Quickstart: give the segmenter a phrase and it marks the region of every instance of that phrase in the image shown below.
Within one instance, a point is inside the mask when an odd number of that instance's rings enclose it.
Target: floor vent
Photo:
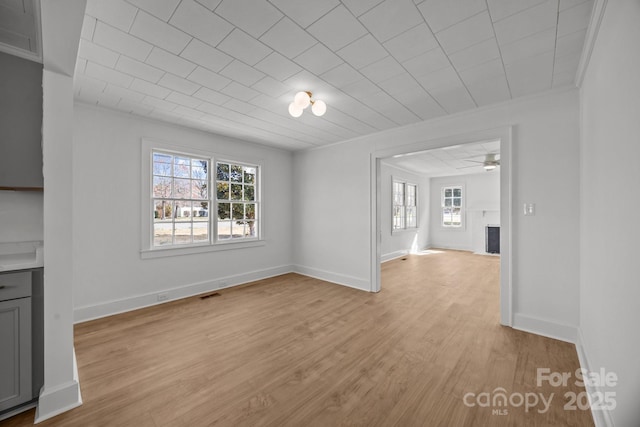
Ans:
[[[202,300],[214,297],[220,296],[221,294],[217,292],[215,292],[210,294],[202,296],[199,298]]]

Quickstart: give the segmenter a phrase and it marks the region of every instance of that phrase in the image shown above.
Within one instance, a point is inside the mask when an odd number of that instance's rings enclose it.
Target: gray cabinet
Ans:
[[[42,64],[38,63],[0,52],[0,189],[41,189],[43,185],[42,126]]]
[[[31,303],[31,271],[0,275],[0,412],[14,407],[33,399],[32,386],[32,326]]]

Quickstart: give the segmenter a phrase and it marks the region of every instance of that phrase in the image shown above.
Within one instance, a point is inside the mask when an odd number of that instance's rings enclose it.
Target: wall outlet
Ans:
[[[533,203],[524,203],[523,209],[525,217],[526,216],[534,216],[535,214],[535,204]]]
[[[159,293],[161,294],[157,294],[157,301],[166,301],[168,298],[168,294],[166,293]]]

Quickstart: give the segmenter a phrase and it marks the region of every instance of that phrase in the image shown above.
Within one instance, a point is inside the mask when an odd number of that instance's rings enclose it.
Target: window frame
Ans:
[[[440,226],[442,229],[455,231],[458,230],[465,230],[466,226],[466,213],[465,209],[466,203],[466,193],[464,184],[445,184],[441,186],[440,199]],[[450,196],[452,199],[456,196],[453,196],[453,191],[456,189],[460,189],[461,194],[460,199],[460,225],[446,225],[444,222],[445,197],[445,193],[447,189],[452,189],[452,196]],[[453,204],[453,199],[452,201],[452,207],[454,207]]]
[[[143,259],[207,252],[245,248],[265,245],[264,232],[264,221],[262,205],[262,174],[263,162],[259,159],[243,156],[243,160],[237,160],[234,156],[224,155],[198,147],[184,146],[165,141],[142,138],[141,163],[141,243],[140,252]],[[154,246],[154,224],[153,217],[155,208],[153,190],[153,152],[158,152],[192,158],[207,160],[209,164],[207,183],[209,187],[208,202],[210,203],[208,219],[209,229],[209,240],[202,242],[194,242],[187,244],[175,244],[160,246]],[[216,163],[225,163],[256,168],[254,197],[256,206],[255,215],[258,226],[256,237],[250,237],[223,239],[218,239],[218,206],[216,181],[217,171]]]
[[[392,177],[391,188],[391,234],[415,230],[419,228],[419,185],[407,180]],[[407,225],[407,207],[415,207],[415,225],[411,226]],[[396,204],[396,184],[402,184],[403,200],[402,205]],[[402,211],[402,227],[396,227],[396,216],[394,215],[396,207],[401,207]],[[414,187],[415,191],[414,198],[415,200],[413,205],[408,205],[408,186]]]

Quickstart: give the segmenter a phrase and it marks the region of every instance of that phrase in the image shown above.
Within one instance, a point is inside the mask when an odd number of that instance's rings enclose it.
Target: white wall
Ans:
[[[294,257],[298,270],[363,289],[371,289],[370,182],[371,177],[370,162],[371,153],[379,150],[483,130],[513,125],[513,300],[514,322],[516,326],[568,339],[578,325],[578,223],[577,219],[579,182],[578,147],[578,90],[566,90],[511,102],[377,133],[337,145],[294,153],[295,188],[293,194],[301,214],[295,218]],[[535,202],[538,210],[536,216],[523,218],[519,207],[524,201]]]
[[[471,251],[485,254],[485,225],[500,225],[500,177],[499,170],[479,174],[431,178],[431,204],[430,245],[433,247]],[[464,189],[464,226],[460,228],[449,228],[441,226],[441,187],[449,185],[462,185]]]
[[[0,242],[41,241],[44,235],[43,226],[43,193],[39,192],[5,191],[0,191],[0,225]]]
[[[429,179],[382,161],[381,166],[381,183],[382,205],[381,221],[382,241],[381,246],[382,262],[410,253],[412,250],[416,251],[424,249],[428,245],[429,225]],[[392,232],[392,180],[399,180],[418,185],[418,228]]]
[[[76,321],[156,303],[157,293],[167,292],[170,299],[286,272],[291,270],[292,205],[292,156],[289,152],[136,117],[96,107],[75,105],[73,164],[75,217],[74,222],[74,304]],[[143,137],[173,142],[181,146],[212,151],[233,158],[261,159],[262,170],[263,220],[265,246],[152,259],[141,259],[141,141]]]
[[[640,239],[640,222],[637,218],[640,206],[637,187],[640,182],[640,81],[638,77],[640,68],[640,25],[640,3],[636,0],[617,0],[607,2],[605,13],[581,90],[582,100],[581,180],[582,188],[580,322],[583,349],[591,369],[596,370],[603,368],[608,372],[615,372],[619,378],[617,386],[603,389],[616,393],[617,408],[610,413],[616,426],[640,426],[640,407],[637,400],[640,395],[640,344],[637,329],[640,324],[640,270],[638,262],[638,243]]]

